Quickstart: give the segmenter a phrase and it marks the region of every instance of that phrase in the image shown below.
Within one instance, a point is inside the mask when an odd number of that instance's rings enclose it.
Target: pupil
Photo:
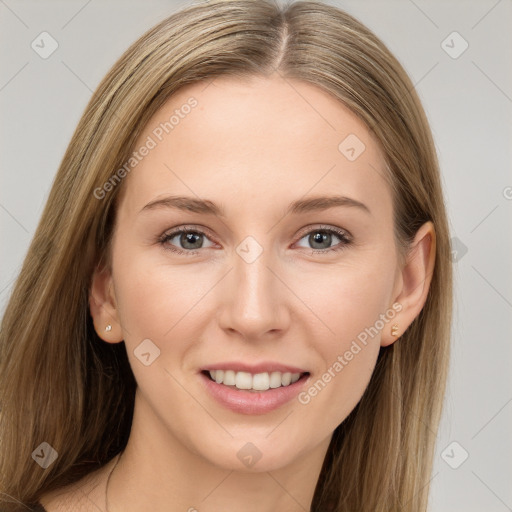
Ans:
[[[194,242],[194,238],[198,237],[195,241],[197,244],[197,240],[200,236],[199,234],[195,233],[183,233],[181,237],[181,242],[184,247],[195,249],[200,247],[187,247],[187,244],[191,243],[193,246]]]
[[[313,241],[312,242],[313,244],[317,243],[328,242],[327,247],[329,247],[331,239],[330,241],[331,234],[327,233],[316,232],[313,236],[312,234]],[[327,248],[326,247],[322,247],[325,248]]]

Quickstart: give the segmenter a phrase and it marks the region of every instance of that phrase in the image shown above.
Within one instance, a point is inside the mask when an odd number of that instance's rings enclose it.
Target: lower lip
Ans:
[[[201,372],[199,375],[210,395],[218,402],[225,407],[235,412],[248,415],[264,414],[279,408],[296,397],[308,379],[310,375],[306,374],[294,383],[287,386],[276,388],[271,388],[265,391],[252,391],[240,390],[217,383]]]

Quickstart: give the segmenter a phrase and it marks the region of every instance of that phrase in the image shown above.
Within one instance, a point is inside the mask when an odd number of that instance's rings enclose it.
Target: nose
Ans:
[[[290,293],[279,275],[279,267],[271,256],[269,251],[264,250],[255,261],[244,259],[243,253],[233,253],[233,268],[224,281],[223,289],[219,290],[223,297],[219,319],[220,327],[231,334],[236,333],[241,337],[251,341],[256,341],[279,335],[287,330],[290,322],[289,297]]]

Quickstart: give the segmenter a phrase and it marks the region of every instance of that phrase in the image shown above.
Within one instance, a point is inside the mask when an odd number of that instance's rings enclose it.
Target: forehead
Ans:
[[[379,145],[364,123],[338,100],[317,86],[304,82],[274,75],[271,79],[257,77],[245,80],[229,77],[219,77],[210,82],[198,82],[181,89],[169,99],[151,119],[135,144],[136,151],[145,145],[152,148],[136,164],[126,180],[126,205],[133,209],[142,207],[157,196],[168,194],[183,194],[209,198],[222,197],[223,202],[231,202],[238,207],[268,200],[292,201],[299,196],[310,194],[338,193],[360,199],[365,198],[380,204],[382,208],[391,207],[391,198],[384,177],[384,157]]]

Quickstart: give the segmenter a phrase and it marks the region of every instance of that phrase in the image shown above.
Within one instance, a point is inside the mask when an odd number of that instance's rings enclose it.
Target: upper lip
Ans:
[[[201,368],[201,371],[222,370],[242,371],[254,374],[269,372],[279,372],[284,373],[288,372],[293,373],[307,373],[307,370],[273,361],[266,362],[262,362],[257,364],[249,364],[241,362],[221,362],[212,364]]]

